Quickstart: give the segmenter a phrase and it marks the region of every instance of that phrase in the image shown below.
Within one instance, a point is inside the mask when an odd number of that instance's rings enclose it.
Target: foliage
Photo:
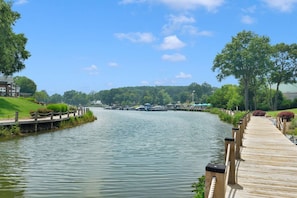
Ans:
[[[76,106],[82,105],[86,105],[88,103],[88,99],[86,94],[81,92],[78,92],[74,90],[70,90],[72,91],[68,91],[64,92],[63,98],[65,103],[72,105],[78,105]]]
[[[266,112],[262,110],[256,110],[253,112],[253,116],[265,116],[266,114]]]
[[[235,85],[224,85],[220,88],[215,90],[213,94],[209,97],[208,102],[209,102],[214,106],[220,108],[228,109],[231,110],[235,110],[239,107],[241,106],[243,99],[241,95],[240,97],[239,87]]]
[[[16,76],[15,78],[14,76],[14,81],[20,88],[20,92],[23,93],[27,93],[31,95],[33,95],[36,91],[37,87],[34,81],[24,76]]]
[[[278,99],[277,95],[279,92],[279,87],[281,83],[286,84],[290,83],[294,83],[296,82],[297,74],[297,69],[296,65],[297,59],[297,44],[294,44],[288,45],[284,43],[280,43],[273,46],[273,52],[271,58],[273,62],[273,66],[271,70],[270,71],[270,80],[271,82],[276,84],[276,94],[274,104],[274,109],[275,111],[278,107]]]
[[[205,175],[202,175],[202,176],[198,178],[198,182],[194,182],[192,185],[192,189],[193,188],[195,189],[191,191],[196,193],[195,194],[194,198],[204,198],[204,194],[205,182]]]
[[[208,112],[215,114],[217,114],[219,116],[220,120],[231,124],[234,126],[238,125],[236,124],[248,113],[245,111],[227,111],[222,109],[216,108],[212,108],[208,109]]]
[[[287,133],[288,134],[292,135],[297,136],[297,119],[295,116],[295,118],[291,120],[291,122],[289,126],[289,129]]]
[[[260,79],[261,75],[265,73],[265,66],[270,64],[269,56],[270,52],[269,37],[261,37],[250,31],[243,31],[238,33],[235,37],[232,37],[232,41],[226,44],[223,50],[215,57],[214,62],[212,69],[214,71],[218,71],[217,79],[220,81],[229,76],[233,76],[237,79],[242,83],[244,90],[244,99],[245,109],[248,110],[249,108],[249,92],[255,92],[251,88],[256,87],[251,85],[256,85],[258,80]]]
[[[15,34],[13,31],[13,27],[18,19],[20,18],[20,14],[18,12],[12,11],[12,1],[8,1],[0,0],[0,39],[0,44],[1,42],[0,49],[0,72],[6,76],[8,76],[25,68],[24,61],[30,57],[30,53],[26,50],[25,51],[25,46],[27,42],[27,38],[22,34]]]
[[[70,117],[70,119],[66,121],[61,122],[60,124],[60,128],[71,128],[71,127],[80,125],[87,122],[91,122],[97,119],[93,114],[92,111],[87,111],[83,116],[79,117]]]
[[[34,96],[35,100],[39,102],[40,103],[44,103],[45,105],[48,101],[49,96],[45,90],[41,90],[43,91],[39,91],[35,92]]]
[[[56,104],[49,104],[47,105],[47,109],[49,109],[53,111],[54,112],[67,112],[68,110],[68,105],[64,103],[58,103]]]
[[[14,119],[15,115],[15,112],[19,112],[18,113],[19,118],[29,118],[30,116],[30,111],[35,111],[39,108],[40,108],[44,107],[41,105],[21,97],[20,98],[8,97],[0,97],[0,119]]]
[[[148,103],[154,104],[165,105],[169,103],[178,103],[176,102],[184,103],[188,103],[192,101],[192,94],[194,90],[194,99],[196,103],[205,102],[212,93],[215,88],[206,83],[201,84],[193,83],[188,86],[159,86],[153,87],[149,86],[131,87],[116,88],[109,90],[104,90],[97,93],[92,93],[92,98],[95,100],[100,100],[104,104],[112,105],[115,104],[123,106],[131,106],[143,104]]]
[[[12,126],[7,128],[8,127],[1,127],[0,130],[0,137],[9,137],[13,136],[20,135],[20,128],[17,126],[16,125]]]
[[[281,112],[280,112],[276,115],[279,117],[283,119],[286,119],[287,121],[291,121],[291,119],[293,119],[295,115],[293,112],[289,111],[283,111]]]
[[[39,117],[49,116],[51,112],[54,112],[52,110],[45,108],[40,108],[35,111],[30,111],[30,114],[32,117],[36,116],[36,111],[37,113],[37,114]]]

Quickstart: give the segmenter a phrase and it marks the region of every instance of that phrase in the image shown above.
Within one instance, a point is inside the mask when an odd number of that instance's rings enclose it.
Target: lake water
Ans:
[[[224,138],[231,136],[231,125],[221,122],[216,115],[200,112],[184,112],[178,111],[152,112],[105,110],[98,108],[90,108],[98,118],[95,122],[70,129],[36,135],[9,141],[0,142],[0,198],[17,197],[40,198],[47,197],[80,198],[84,197],[121,198],[189,198],[193,197],[191,185],[199,177],[205,173],[205,166],[210,162],[222,162],[224,147]]]

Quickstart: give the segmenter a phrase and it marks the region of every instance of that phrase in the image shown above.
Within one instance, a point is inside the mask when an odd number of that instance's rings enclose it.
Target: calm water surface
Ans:
[[[176,112],[172,111],[162,112],[112,111],[96,108],[91,109],[98,118],[95,122],[71,129],[37,135],[10,141],[0,142],[0,197],[26,197],[30,198],[55,197],[72,197],[133,198],[147,198],[151,197],[164,198],[182,198],[193,197],[191,185],[203,174],[207,163],[221,161],[224,147],[224,138],[231,136],[231,125],[220,122],[216,115],[199,112]]]

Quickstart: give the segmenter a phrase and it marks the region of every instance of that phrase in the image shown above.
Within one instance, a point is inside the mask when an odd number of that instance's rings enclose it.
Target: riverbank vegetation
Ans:
[[[25,98],[19,97],[21,98],[9,97],[0,97],[0,120],[14,120],[15,118],[16,112],[18,112],[18,119],[31,118],[33,113],[39,112],[43,113],[47,112],[45,115],[49,116],[48,112],[53,112],[56,114],[64,113],[69,111],[74,112],[76,111],[76,107],[70,106],[66,104],[62,103],[46,105],[42,105],[37,102],[31,98]],[[66,121],[61,122],[59,126],[55,130],[73,127],[96,120],[96,118],[90,110],[87,110],[84,114],[78,117],[70,117],[70,119]],[[19,126],[15,125],[8,127],[0,127],[0,139],[8,139],[14,137],[23,136]]]

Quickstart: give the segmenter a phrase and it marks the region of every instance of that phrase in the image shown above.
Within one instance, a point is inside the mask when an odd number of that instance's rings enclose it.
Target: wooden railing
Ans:
[[[275,123],[277,128],[284,134],[286,133],[287,121],[287,120],[277,116],[276,119],[276,123]]]
[[[241,156],[240,155],[240,151],[242,144],[243,134],[246,127],[250,119],[250,114],[248,113],[240,121],[237,128],[232,128],[232,138],[225,138],[225,164],[214,164],[210,163],[206,166],[205,181],[205,198],[224,198],[225,196],[226,188],[228,184],[236,184],[236,171],[235,160],[240,160]]]

